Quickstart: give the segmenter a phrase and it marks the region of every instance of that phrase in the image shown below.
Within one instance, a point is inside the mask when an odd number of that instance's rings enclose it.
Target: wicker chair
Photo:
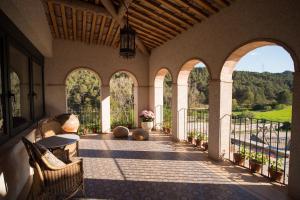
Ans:
[[[49,118],[39,123],[38,127],[38,131],[43,139],[44,138],[45,138],[60,134],[66,133],[62,128],[60,122],[54,118]],[[76,143],[68,145],[67,145],[64,150],[68,150],[69,154],[68,155],[69,158],[76,156],[78,156],[78,144]],[[55,155],[61,159],[60,153],[58,150],[57,152],[53,152]]]
[[[23,137],[22,139],[27,151],[29,155],[29,160],[30,166],[34,169],[33,182],[29,195],[27,199],[68,199],[75,195],[80,189],[84,193],[83,170],[82,159],[67,163],[63,166],[58,167],[51,164],[44,157],[41,151],[36,144],[30,142],[30,141]]]

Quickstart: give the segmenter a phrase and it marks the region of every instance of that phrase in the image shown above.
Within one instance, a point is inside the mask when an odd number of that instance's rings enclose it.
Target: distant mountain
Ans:
[[[234,71],[233,76],[233,98],[236,104],[240,105],[251,106],[257,104],[280,104],[278,103],[290,104],[292,95],[293,76],[293,72],[289,71],[285,71],[281,73],[275,73],[265,72],[261,73],[257,72]],[[198,107],[202,104],[208,104],[208,72],[206,68],[195,68],[191,73],[189,79],[189,107]],[[165,102],[169,101],[172,95],[170,89],[165,89]],[[172,87],[171,86],[172,81],[170,76],[166,76],[165,87],[166,88]]]

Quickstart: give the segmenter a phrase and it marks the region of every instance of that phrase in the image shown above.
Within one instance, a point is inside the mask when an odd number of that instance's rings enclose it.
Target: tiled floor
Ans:
[[[265,178],[254,176],[249,173],[246,169],[235,167],[230,164],[225,162],[219,163],[215,163],[209,160],[206,153],[199,151],[188,145],[175,143],[171,141],[170,137],[162,134],[152,133],[149,141],[134,141],[130,138],[121,140],[113,138],[111,134],[103,135],[91,135],[82,137],[80,143],[80,156],[84,159],[85,183],[86,199],[169,199],[173,200],[180,199],[204,199],[211,200],[218,199],[223,200],[228,199],[232,200],[237,199],[249,200],[260,199],[287,199],[285,193],[286,187],[273,185],[267,182]]]

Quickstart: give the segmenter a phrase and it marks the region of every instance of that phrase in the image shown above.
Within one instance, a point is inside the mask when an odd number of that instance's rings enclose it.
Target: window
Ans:
[[[44,116],[44,94],[43,69],[44,57],[5,15],[0,9],[0,144],[2,144],[12,137],[33,125]]]
[[[9,90],[8,95],[10,106],[11,122],[12,129],[17,131],[21,129],[24,129],[27,124],[31,121],[30,104],[30,94],[29,71],[29,61],[27,56],[13,46],[9,46]]]
[[[37,120],[42,118],[44,114],[43,94],[43,71],[42,66],[39,65],[35,62],[32,63],[33,81],[33,93],[32,93],[34,105],[34,119]]]

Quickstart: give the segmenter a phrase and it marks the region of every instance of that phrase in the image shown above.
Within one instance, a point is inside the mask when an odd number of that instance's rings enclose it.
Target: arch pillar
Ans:
[[[101,90],[101,113],[102,133],[106,133],[111,131],[110,120],[110,89],[109,85],[102,85]]]
[[[217,80],[210,80],[209,83],[209,125],[208,156],[214,160],[218,160],[229,157],[229,149],[230,137],[231,121],[232,99],[232,80],[227,81]]]
[[[172,129],[173,137],[177,140],[181,141],[186,139],[186,131],[187,117],[186,117],[188,105],[188,84],[182,83],[181,84],[173,83],[172,90],[172,111],[173,115],[172,120]]]
[[[154,87],[154,104],[155,122],[155,127],[158,131],[159,130],[162,128],[163,124],[163,89],[163,80],[158,80]]]
[[[300,102],[300,73],[299,71],[294,73],[293,89],[292,122],[291,137],[290,156],[289,171],[289,175],[288,192],[292,197],[296,199],[300,199],[300,186],[299,182],[300,178],[300,144]]]

